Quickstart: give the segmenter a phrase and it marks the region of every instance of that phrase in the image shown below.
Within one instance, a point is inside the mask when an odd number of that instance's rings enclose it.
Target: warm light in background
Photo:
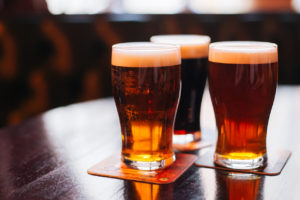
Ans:
[[[292,0],[292,7],[295,11],[299,13],[300,11],[300,0]]]
[[[59,14],[94,14],[98,13],[103,12],[108,8],[110,1],[110,0],[59,0],[46,0],[48,6],[49,12],[56,15]]]
[[[300,12],[300,0],[84,0],[46,0],[50,13],[57,15],[58,14],[94,14],[106,12],[115,13],[147,14],[173,14],[187,12],[195,13],[224,14],[233,14],[240,13],[259,12],[263,11],[272,12],[291,11],[291,7],[293,7],[295,11]],[[0,8],[1,6],[1,0],[0,2]]]
[[[124,11],[130,13],[136,13],[140,14],[144,13],[149,14],[171,14],[178,13],[182,12],[185,6],[185,0],[123,0]]]
[[[223,13],[227,14],[238,13],[243,13],[248,12],[252,10],[252,0],[225,0],[227,1],[221,0],[208,0],[210,1],[204,0],[190,0],[189,3],[189,9],[194,12],[197,13]]]

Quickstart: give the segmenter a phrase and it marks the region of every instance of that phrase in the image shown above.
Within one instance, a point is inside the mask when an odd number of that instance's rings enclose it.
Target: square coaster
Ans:
[[[176,161],[172,165],[165,169],[161,170],[148,171],[133,169],[128,167],[122,163],[120,153],[113,155],[98,163],[89,169],[87,170],[88,174],[101,176],[115,178],[142,182],[160,184],[168,184],[176,181],[176,179],[180,177],[194,162],[198,158],[196,155],[188,154],[176,154]]]
[[[291,152],[287,150],[274,150],[268,151],[268,157],[267,166],[261,169],[251,170],[243,170],[227,168],[222,166],[216,165],[214,162],[214,153],[215,149],[211,148],[208,152],[201,156],[199,156],[199,158],[195,163],[196,166],[200,167],[211,168],[229,171],[236,172],[248,173],[273,176],[278,175],[279,175],[287,162],[290,156],[291,156]]]
[[[201,141],[197,141],[185,144],[173,144],[173,148],[174,146],[175,150],[180,151],[192,151],[207,147],[211,146],[214,143],[206,141],[203,141],[199,140]]]

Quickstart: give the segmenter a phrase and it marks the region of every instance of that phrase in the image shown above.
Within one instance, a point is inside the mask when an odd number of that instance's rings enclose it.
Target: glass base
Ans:
[[[200,131],[192,132],[188,132],[185,134],[176,134],[176,130],[175,133],[173,136],[173,143],[176,144],[187,144],[193,142],[200,141],[201,137],[201,133]]]
[[[262,156],[258,157],[254,159],[231,159],[225,156],[215,153],[214,156],[214,162],[218,165],[229,168],[236,169],[257,169],[265,166],[267,160],[267,156],[266,154]]]
[[[158,161],[148,162],[136,161],[130,160],[125,157],[122,157],[122,161],[129,167],[134,169],[143,170],[156,170],[165,168],[171,165],[176,159],[175,154],[174,155],[166,159]]]

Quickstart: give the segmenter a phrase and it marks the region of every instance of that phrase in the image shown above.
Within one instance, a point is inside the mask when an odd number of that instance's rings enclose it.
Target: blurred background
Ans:
[[[212,41],[233,40],[254,40],[276,42],[279,46],[279,84],[300,84],[300,78],[300,23],[300,0],[138,0],[0,0],[0,126],[4,126],[14,124],[48,110],[56,107],[103,97],[111,96],[110,67],[110,61],[111,45],[118,42],[137,41],[147,41],[153,34],[206,34],[212,37]]]

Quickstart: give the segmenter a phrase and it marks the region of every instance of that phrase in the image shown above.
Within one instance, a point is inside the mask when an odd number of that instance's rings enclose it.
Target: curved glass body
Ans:
[[[125,44],[114,45],[112,55],[112,81],[114,97],[120,120],[122,135],[122,158],[125,164],[133,168],[144,170],[154,170],[166,167],[173,163],[175,159],[172,143],[173,126],[180,90],[180,54],[178,46],[164,45],[156,45],[149,43],[123,43]]]
[[[202,97],[206,82],[207,75],[208,55],[208,48],[210,41],[210,37],[202,35],[158,35],[156,36],[152,36],[150,40],[156,43],[162,43],[175,44],[180,46],[182,63],[181,66],[181,78],[182,86],[179,104],[176,116],[174,134],[174,143],[176,146],[181,145],[187,146],[186,150],[190,147],[186,145],[190,143],[199,141],[201,138],[200,113]]]
[[[211,44],[209,55],[209,89],[215,113],[216,122],[218,131],[218,137],[215,155],[215,163],[229,168],[246,169],[250,169],[262,167],[266,162],[267,158],[266,139],[268,122],[276,90],[277,83],[278,69],[277,46],[271,43],[257,42],[220,42]]]

